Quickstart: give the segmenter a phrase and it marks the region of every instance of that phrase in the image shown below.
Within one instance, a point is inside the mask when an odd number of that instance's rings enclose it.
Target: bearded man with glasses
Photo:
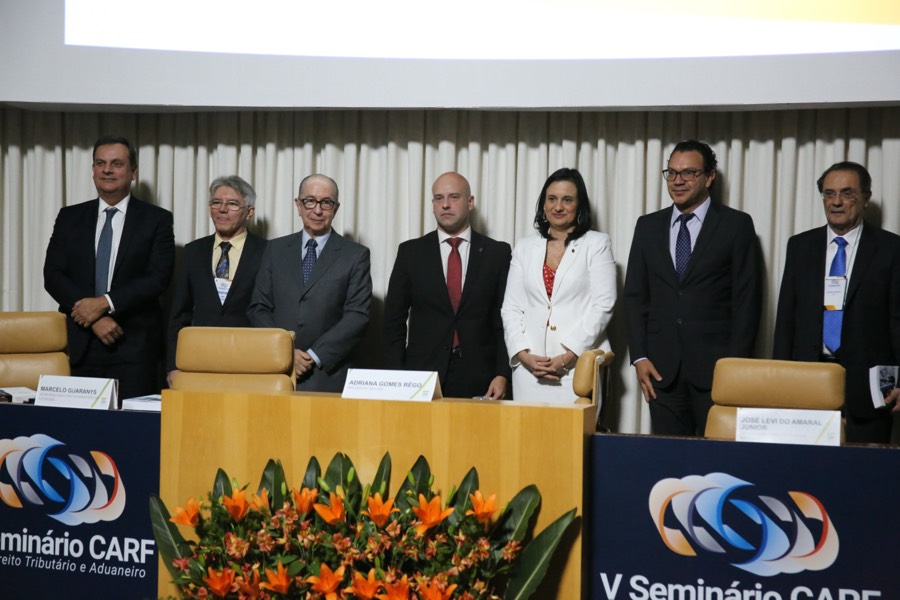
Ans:
[[[900,412],[900,392],[896,377],[879,391],[881,397],[873,399],[869,382],[869,369],[878,366],[900,366],[900,237],[862,220],[872,195],[872,178],[864,166],[853,162],[841,162],[828,167],[816,183],[822,197],[827,225],[794,235],[788,242],[778,306],[774,339],[773,358],[788,360],[834,362],[842,365],[846,372],[844,415],[846,442],[887,443],[891,441],[894,415]]]
[[[241,176],[222,176],[213,181],[209,189],[210,217],[216,233],[188,243],[185,247],[180,272],[177,277],[168,331],[167,364],[168,382],[171,387],[176,368],[177,337],[181,329],[188,326],[249,327],[250,323],[247,313],[257,273],[267,241],[248,230],[248,224],[255,213],[256,192]]]
[[[716,177],[716,155],[707,144],[692,139],[677,143],[662,174],[673,202],[672,207],[638,218],[628,261],[624,295],[630,356],[645,400],[649,403],[653,434],[665,435],[702,436],[711,402],[710,393],[715,362],[721,357],[749,357],[753,354],[761,310],[761,254],[751,216],[712,201],[709,191]]]
[[[294,359],[298,390],[332,392],[342,391],[355,349],[364,337],[369,321],[372,292],[369,249],[338,234],[332,227],[332,222],[340,207],[338,186],[334,180],[324,175],[314,174],[302,179],[295,204],[304,227],[300,232],[272,240],[265,251],[248,312],[251,323],[258,327],[275,327],[293,331],[295,336]]]

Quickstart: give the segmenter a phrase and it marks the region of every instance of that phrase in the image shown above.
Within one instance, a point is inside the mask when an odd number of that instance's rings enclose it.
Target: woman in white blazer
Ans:
[[[583,178],[576,169],[563,168],[555,172],[547,179],[537,203],[534,223],[538,232],[517,243],[513,252],[502,310],[505,340],[512,368],[513,400],[532,402],[572,403],[577,398],[572,385],[572,370],[579,354],[588,349],[598,347],[609,349],[606,331],[616,298],[616,270],[609,235],[590,230],[591,218],[590,204]]]

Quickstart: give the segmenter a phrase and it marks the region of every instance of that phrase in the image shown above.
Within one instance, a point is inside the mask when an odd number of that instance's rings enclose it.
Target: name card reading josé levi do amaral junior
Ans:
[[[436,372],[419,371],[384,370],[364,369],[349,369],[342,395],[343,398],[420,401],[429,401],[442,397],[439,380]]]
[[[736,441],[839,446],[841,417],[840,411],[796,409],[738,408],[736,419]]]
[[[113,379],[41,375],[34,405],[59,407],[100,409],[118,409],[117,382]]]

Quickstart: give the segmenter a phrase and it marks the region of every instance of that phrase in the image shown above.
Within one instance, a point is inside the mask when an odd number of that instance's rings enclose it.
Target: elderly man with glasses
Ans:
[[[761,311],[761,255],[751,216],[712,201],[709,190],[716,176],[716,156],[710,147],[701,141],[689,140],[676,144],[663,173],[673,205],[638,219],[627,266],[624,294],[630,355],[645,400],[649,403],[653,434],[667,435],[703,435],[711,400],[710,393],[715,362],[721,357],[750,357],[753,353]]]
[[[169,385],[176,370],[176,355],[178,332],[188,326],[250,327],[247,313],[257,273],[267,241],[248,230],[248,224],[254,215],[256,194],[252,186],[237,175],[216,178],[210,186],[208,203],[215,233],[189,243],[184,248],[182,267],[177,279],[168,331],[167,368]]]
[[[794,235],[788,242],[776,320],[773,358],[789,360],[835,362],[846,369],[845,404],[846,442],[887,443],[891,440],[894,413],[900,412],[900,391],[896,377],[886,377],[878,396],[873,399],[868,380],[871,367],[886,367],[875,372],[900,365],[900,237],[862,220],[872,195],[872,178],[864,166],[852,162],[841,162],[828,167],[816,183],[822,197],[827,225]]]
[[[294,361],[298,377],[297,390],[340,392],[343,388],[354,350],[365,335],[369,320],[372,292],[369,249],[342,236],[333,230],[332,222],[340,206],[338,186],[332,178],[316,173],[303,179],[295,203],[303,224],[302,231],[270,241],[263,257],[248,313],[251,323],[259,327],[276,327],[293,331],[295,335]]]

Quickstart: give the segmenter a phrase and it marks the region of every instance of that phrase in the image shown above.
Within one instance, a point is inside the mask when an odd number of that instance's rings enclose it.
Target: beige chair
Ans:
[[[70,375],[69,361],[66,353],[67,339],[65,317],[61,312],[0,312],[0,387],[26,387],[36,391],[40,375]]]
[[[573,388],[578,397],[574,403],[579,404],[597,404],[597,426],[600,431],[601,414],[604,403],[609,396],[610,384],[609,369],[613,362],[615,357],[613,352],[600,349],[592,349],[581,353],[577,360],[573,377]]]
[[[705,431],[705,438],[729,440],[734,440],[737,407],[839,410],[844,404],[845,376],[844,368],[834,363],[827,363],[735,358],[723,358],[716,363],[713,380],[712,399],[714,404],[709,413]],[[843,423],[840,436],[843,442]]]
[[[187,390],[257,392],[293,392],[295,388],[295,378],[293,354],[293,334],[283,329],[258,328],[186,327],[179,332],[176,359],[177,373],[173,376],[172,389]]]

